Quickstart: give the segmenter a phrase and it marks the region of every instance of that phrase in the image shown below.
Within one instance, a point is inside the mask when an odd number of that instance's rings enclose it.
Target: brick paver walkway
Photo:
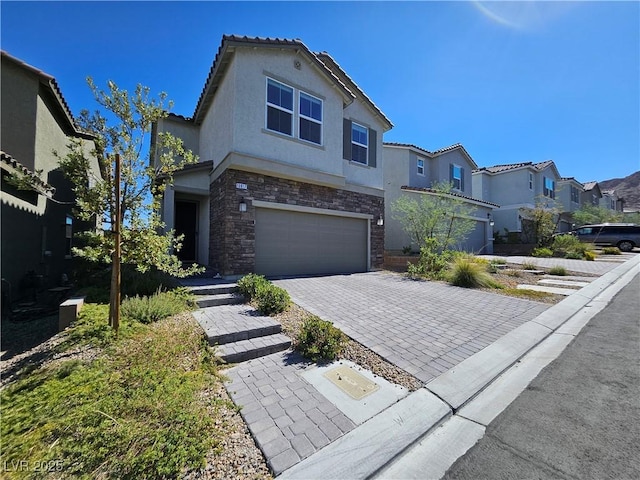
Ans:
[[[310,364],[297,354],[289,351],[270,355],[242,363],[228,370],[225,374],[233,381],[226,386],[234,402],[241,407],[241,414],[248,426],[256,442],[263,452],[268,462],[276,475],[295,464],[354,428],[355,424],[349,418],[305,380],[299,375]]]
[[[400,275],[383,272],[372,272],[362,274],[279,280],[274,282],[288,291],[295,303],[326,320],[331,321],[345,333],[425,383],[487,346],[508,332],[546,310],[551,305],[480,291],[455,287],[435,282],[412,281]]]

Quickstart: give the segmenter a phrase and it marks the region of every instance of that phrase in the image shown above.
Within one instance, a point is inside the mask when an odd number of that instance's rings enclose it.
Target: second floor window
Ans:
[[[452,184],[453,188],[461,191],[464,190],[464,170],[461,166],[454,164],[450,164],[450,181]]]
[[[578,188],[572,186],[571,189],[571,201],[574,203],[580,203],[580,193],[578,189]]]
[[[352,135],[351,156],[351,160],[358,163],[367,164],[368,156],[368,129],[354,122],[352,124]]]
[[[533,173],[530,172],[529,175],[529,189],[532,190],[533,190],[533,182],[534,184],[533,177]]]
[[[293,89],[279,82],[268,78],[267,85],[267,129],[292,136],[293,116]]]
[[[418,175],[424,175],[424,159],[418,158],[417,161],[417,171]]]
[[[299,123],[299,138],[318,144],[322,144],[322,101],[306,93],[300,92],[299,103],[300,114]]]
[[[550,178],[544,177],[544,188],[543,195],[553,199],[554,197],[555,199],[555,182]]]

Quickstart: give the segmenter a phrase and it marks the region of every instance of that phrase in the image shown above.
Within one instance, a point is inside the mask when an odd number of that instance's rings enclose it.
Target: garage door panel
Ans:
[[[367,220],[344,217],[258,208],[256,212],[256,272],[267,275],[289,275],[343,273],[361,272],[367,270],[367,248],[368,224]]]

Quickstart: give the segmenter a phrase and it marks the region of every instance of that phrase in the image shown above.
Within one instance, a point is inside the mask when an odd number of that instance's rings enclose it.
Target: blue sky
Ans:
[[[562,175],[585,181],[623,177],[640,169],[640,2],[100,2],[15,2],[1,1],[1,49],[56,77],[74,115],[84,108],[96,108],[84,78],[90,74],[101,87],[110,79],[131,90],[138,82],[151,87],[153,92],[166,91],[175,102],[173,113],[191,116],[223,34],[299,38],[313,51],[328,51],[396,126],[384,136],[385,141],[413,143],[430,151],[461,142],[479,166],[553,159]]]

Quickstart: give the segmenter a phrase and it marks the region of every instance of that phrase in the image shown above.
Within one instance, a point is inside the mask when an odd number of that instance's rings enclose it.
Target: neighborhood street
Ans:
[[[640,317],[640,276],[636,275],[633,281],[622,290],[607,307],[594,317],[559,358],[548,366],[510,406],[489,425],[483,438],[447,471],[444,479],[571,478],[592,479],[607,478],[626,479],[640,478]]]

